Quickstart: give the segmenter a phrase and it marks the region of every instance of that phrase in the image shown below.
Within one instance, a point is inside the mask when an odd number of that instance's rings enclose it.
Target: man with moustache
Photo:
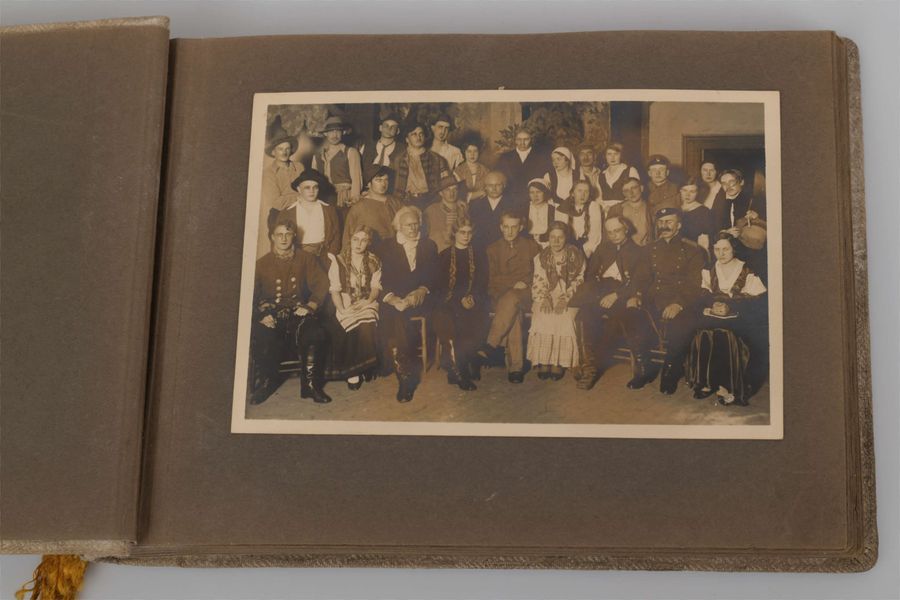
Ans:
[[[585,272],[585,282],[577,291],[569,305],[579,308],[576,327],[582,366],[576,374],[577,388],[587,390],[591,389],[610,365],[614,341],[626,322],[626,313],[638,310],[639,298],[651,281],[650,266],[644,250],[631,239],[632,224],[623,217],[609,216],[604,223],[605,234],[603,240],[591,256]],[[640,341],[631,330],[625,329],[626,340],[634,352]],[[635,368],[633,378],[643,377],[643,372]]]
[[[636,376],[627,384],[630,389],[639,389],[654,379],[656,374],[649,367],[650,348],[654,343],[655,333],[647,318],[648,312],[658,325],[666,344],[666,353],[660,383],[660,391],[668,396],[677,390],[678,382],[684,374],[684,359],[696,321],[694,307],[702,292],[701,283],[701,273],[705,265],[706,254],[697,244],[681,237],[681,211],[677,208],[662,208],[656,214],[657,240],[648,247],[651,278],[644,293],[640,296],[639,305],[647,311],[628,311],[626,318],[626,329],[633,332],[633,350]]]

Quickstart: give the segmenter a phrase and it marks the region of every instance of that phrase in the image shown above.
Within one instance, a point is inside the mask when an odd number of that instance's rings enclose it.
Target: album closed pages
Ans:
[[[533,35],[306,36],[170,40],[165,18],[6,28],[2,33],[3,208],[2,538],[3,551],[65,553],[124,563],[194,565],[443,566],[810,571],[865,571],[876,559],[858,55],[853,43],[830,32],[600,32]],[[566,58],[573,49],[593,59],[574,70]]]

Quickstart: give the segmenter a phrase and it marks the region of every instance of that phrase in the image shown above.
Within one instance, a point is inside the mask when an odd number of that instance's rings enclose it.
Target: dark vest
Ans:
[[[624,169],[620,175],[611,186],[607,182],[605,175],[601,172],[599,179],[599,183],[602,193],[602,198],[604,201],[611,200],[624,200],[624,196],[622,189],[625,183],[629,178],[630,166],[626,164]]]

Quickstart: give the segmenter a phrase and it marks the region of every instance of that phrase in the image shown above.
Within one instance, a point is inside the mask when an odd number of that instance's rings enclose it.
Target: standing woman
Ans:
[[[766,375],[768,360],[768,323],[765,299],[766,287],[758,276],[753,273],[747,264],[734,256],[738,241],[725,231],[719,233],[713,248],[716,260],[712,268],[702,270],[702,285],[704,294],[700,302],[701,313],[689,356],[688,382],[693,386],[695,398],[700,399],[716,394],[720,403],[746,405],[749,399],[762,384]]]
[[[377,364],[377,326],[379,315],[378,296],[381,290],[381,261],[368,249],[373,236],[372,230],[366,225],[357,225],[349,234],[349,243],[338,256],[331,255],[331,264],[328,274],[330,285],[330,293],[334,306],[334,316],[327,322],[331,347],[329,366],[327,373],[328,378],[346,380],[350,390],[360,389],[364,377],[368,380]]]
[[[313,168],[323,174],[335,188],[337,195],[336,206],[344,215],[349,207],[358,200],[362,189],[362,177],[361,158],[358,150],[343,143],[343,137],[351,130],[340,117],[329,117],[325,122],[321,131],[325,140],[323,146],[315,155],[313,159]]]
[[[560,203],[570,195],[575,180],[574,167],[574,158],[572,153],[567,147],[556,147],[551,154],[551,161],[553,168],[544,175],[544,180],[553,195],[553,201]]]
[[[614,141],[606,146],[605,152],[606,168],[600,173],[599,182],[601,193],[601,200],[604,211],[621,202],[625,199],[623,188],[626,182],[631,178],[641,180],[637,169],[622,162],[623,145]]]
[[[483,142],[474,138],[468,138],[461,144],[465,160],[454,169],[454,175],[459,181],[464,181],[467,194],[466,199],[467,203],[486,195],[484,180],[490,170],[479,161]]]
[[[550,225],[556,220],[556,206],[550,199],[552,195],[550,190],[542,179],[537,178],[531,180],[528,184],[529,205],[528,218],[528,233],[545,249],[548,244],[548,234]]]
[[[574,245],[581,249],[588,258],[601,240],[602,232],[602,214],[599,204],[593,201],[593,189],[587,180],[579,180],[573,185],[570,197],[561,203],[556,210],[555,217],[557,221],[566,223],[574,238]]]
[[[710,238],[714,232],[712,213],[709,208],[698,201],[699,187],[697,180],[693,177],[689,177],[679,188],[682,214],[682,228],[681,233],[684,238],[697,243],[709,256],[710,250]]]
[[[575,326],[578,309],[568,305],[578,287],[584,282],[585,258],[581,250],[567,242],[569,233],[568,228],[564,223],[556,222],[551,225],[549,233],[549,245],[535,257],[532,288],[533,310],[532,324],[529,333],[527,358],[536,368],[540,379],[561,380],[565,369],[579,366],[579,358]]]
[[[437,286],[438,303],[433,312],[434,327],[441,345],[447,371],[448,383],[466,391],[477,389],[473,381],[480,379],[479,369],[475,362],[475,352],[486,336],[489,315],[488,284],[488,268],[486,256],[473,248],[474,223],[467,215],[457,221],[452,228],[454,245],[444,250],[439,257],[439,282]]]

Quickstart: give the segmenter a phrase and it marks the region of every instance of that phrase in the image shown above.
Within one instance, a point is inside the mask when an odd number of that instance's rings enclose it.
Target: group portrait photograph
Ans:
[[[782,434],[780,172],[778,92],[715,92],[660,90],[317,92],[256,94],[252,118],[232,428],[237,433],[303,433],[780,439]]]

